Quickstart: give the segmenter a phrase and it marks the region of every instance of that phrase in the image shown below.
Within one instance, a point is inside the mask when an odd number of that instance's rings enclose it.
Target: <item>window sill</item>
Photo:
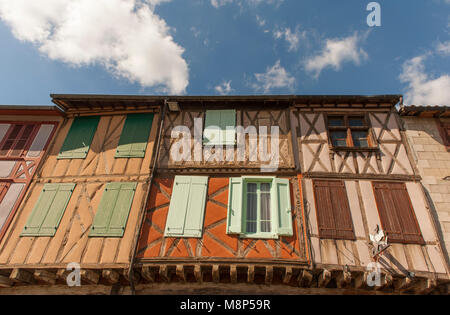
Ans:
[[[277,234],[254,234],[256,235],[248,234],[240,234],[239,237],[241,239],[278,239],[279,237],[279,235]]]
[[[377,147],[338,147],[334,147],[330,146],[330,150],[336,152],[379,152],[379,148]]]

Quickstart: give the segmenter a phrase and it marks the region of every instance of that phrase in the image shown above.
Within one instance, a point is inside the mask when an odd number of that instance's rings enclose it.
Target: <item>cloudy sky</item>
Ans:
[[[377,1],[381,7],[381,26],[369,27],[367,21],[369,0],[126,0],[0,0],[0,104],[51,105],[49,93],[173,95],[328,94],[404,94],[406,104],[425,105],[450,105],[450,0],[391,0]]]

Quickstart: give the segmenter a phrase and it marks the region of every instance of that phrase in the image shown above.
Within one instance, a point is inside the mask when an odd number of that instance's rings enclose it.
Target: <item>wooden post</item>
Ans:
[[[106,269],[102,271],[102,277],[110,284],[114,284],[118,282],[120,278],[120,274],[117,272],[111,269]]]
[[[212,266],[212,274],[213,282],[215,283],[219,283],[220,279],[219,268],[219,264],[218,266],[217,264]]]
[[[265,270],[266,270],[265,277],[265,283],[266,285],[270,285],[272,283],[273,277],[273,266],[271,265],[266,265]]]
[[[203,281],[203,273],[201,269],[201,265],[198,264],[194,266],[194,274],[195,278],[198,283],[202,283]]]
[[[394,281],[392,275],[389,273],[383,273],[381,277],[382,280],[380,281],[382,282],[381,286],[379,286],[375,287],[375,290],[379,291],[384,289],[387,288],[391,287]]]
[[[313,278],[313,274],[308,270],[305,269],[301,270],[297,280],[299,286],[302,287],[310,287],[312,283]]]
[[[2,275],[0,275],[0,288],[7,288],[12,286],[13,285],[13,281],[9,279],[9,278]]]
[[[423,295],[428,294],[434,290],[437,286],[437,280],[435,279],[425,279],[421,281],[418,281],[418,284],[415,291],[417,292],[415,293],[421,294]]]
[[[285,273],[283,279],[283,284],[289,284],[290,281],[292,277],[292,268],[291,266],[287,266],[285,269]]]
[[[249,267],[248,265],[248,269],[247,280],[249,283],[253,283],[254,281],[255,266],[254,265],[250,265]]]
[[[141,269],[141,274],[143,278],[147,281],[152,283],[155,282],[155,276],[154,272],[152,272],[148,266],[143,266]]]
[[[348,271],[344,271],[341,273],[339,273],[336,279],[337,284],[338,288],[344,288],[348,287],[351,283],[352,277],[350,272]]]
[[[358,274],[355,278],[355,289],[367,289],[367,280],[368,272]]]
[[[36,271],[35,269],[34,275],[35,279],[45,282],[47,284],[55,285],[57,277],[56,274],[46,270],[42,269],[37,269]]]
[[[100,275],[97,271],[84,269],[85,270],[81,270],[80,275],[82,280],[90,284],[98,284],[98,283],[100,279]]]
[[[411,288],[414,281],[410,277],[406,277],[395,281],[394,286],[395,290],[401,291],[405,291]]]
[[[318,287],[323,288],[324,288],[327,286],[331,279],[331,272],[325,269],[324,269],[322,273],[320,275],[318,281]]]
[[[237,266],[235,265],[231,265],[230,268],[230,275],[231,283],[235,284],[236,282],[237,284]]]
[[[164,280],[162,281],[169,282],[168,272],[168,268],[167,265],[160,265],[159,273],[160,277]]]
[[[23,283],[32,284],[34,280],[34,278],[33,273],[28,270],[16,268],[11,272],[9,279],[14,282],[17,283]]]
[[[176,268],[176,274],[182,282],[186,282],[186,278],[184,270],[184,266],[182,265],[177,265]]]

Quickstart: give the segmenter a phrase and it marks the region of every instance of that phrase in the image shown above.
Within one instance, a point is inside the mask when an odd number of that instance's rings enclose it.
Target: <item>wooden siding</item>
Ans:
[[[336,240],[319,237],[314,198],[313,180],[304,178],[305,198],[305,207],[308,214],[308,225],[310,229],[311,244],[312,250],[311,257],[318,267],[334,270],[342,270],[343,265],[348,265],[350,269],[364,271],[372,260],[370,253],[369,236],[377,225],[381,226],[371,182],[367,181],[346,180],[345,184],[355,232],[356,240]],[[449,279],[442,253],[439,249],[437,237],[430,219],[423,194],[418,183],[411,182],[406,184],[406,188],[411,199],[415,214],[418,220],[425,244],[406,244],[392,243],[380,260],[385,272],[390,272],[395,275],[404,276],[409,272],[414,272],[418,275],[429,277],[437,276],[443,279]]]
[[[142,211],[146,197],[154,143],[157,136],[159,115],[155,113],[144,158],[114,158],[126,115],[110,115],[101,117],[89,151],[85,159],[56,159],[73,120],[72,118],[67,120],[56,137],[39,173],[33,183],[1,245],[0,256],[0,268],[12,268],[17,265],[27,268],[42,267],[65,268],[69,262],[79,263],[83,266],[91,266],[95,269],[113,265],[121,269],[129,265],[140,211]],[[54,237],[21,237],[20,234],[40,194],[44,184],[49,183],[75,183],[75,187]],[[111,182],[122,182],[137,183],[123,237],[89,237],[89,232],[106,185]]]
[[[229,177],[210,177],[208,185],[207,198],[202,238],[186,238],[164,237],[164,231],[172,192],[173,178],[157,178],[153,183],[147,208],[147,214],[138,245],[138,260],[147,262],[164,259],[168,261],[175,260],[207,261],[213,259],[225,260],[232,258],[237,262],[256,260],[273,262],[280,261],[290,261],[294,263],[307,263],[307,249],[304,231],[303,217],[301,207],[301,200],[297,177],[290,178],[291,200],[293,218],[294,236],[282,236],[278,239],[242,239],[236,235],[230,235],[226,233]]]
[[[200,161],[194,161],[194,150],[196,146],[202,147],[202,143],[194,141],[194,119],[198,118],[202,120],[204,129],[204,121],[205,111],[201,110],[193,110],[191,111],[168,112],[164,124],[164,131],[161,145],[159,162],[158,167],[162,169],[175,168],[173,169],[192,168],[201,168],[205,170],[216,167],[227,168],[251,168],[256,169],[269,162],[261,161],[258,156],[257,161],[249,161],[249,142],[248,135],[246,135],[246,140],[245,161],[239,161],[237,157],[237,149],[226,149],[224,145],[221,155],[224,161],[209,161],[205,158]],[[255,126],[258,131],[260,126],[266,126],[268,135],[267,139],[268,149],[270,151],[271,131],[271,126],[279,126],[279,165],[278,169],[293,169],[295,165],[292,147],[292,139],[288,111],[279,109],[267,110],[242,110],[238,109],[236,112],[236,126],[241,126],[245,128],[249,126]],[[182,161],[178,162],[174,161],[170,155],[170,150],[172,146],[178,139],[171,139],[172,130],[177,126],[185,126],[189,128],[192,138],[191,152],[192,154],[192,161]],[[204,153],[207,158],[212,154]],[[225,157],[234,157],[228,159]]]

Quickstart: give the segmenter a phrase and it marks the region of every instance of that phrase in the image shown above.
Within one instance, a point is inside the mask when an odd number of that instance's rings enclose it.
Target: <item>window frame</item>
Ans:
[[[8,129],[0,143],[0,151],[8,140],[15,127],[22,124],[22,127],[17,135],[14,139],[11,147],[5,155],[0,154],[0,158],[5,159],[19,159],[23,158],[27,154],[30,147],[33,142],[35,137],[39,130],[42,122],[14,122],[10,124]],[[27,126],[32,126],[32,129],[30,133],[18,155],[10,155],[15,149],[15,147],[20,139],[19,135],[22,136]]]
[[[378,151],[378,145],[373,134],[373,129],[370,124],[370,121],[366,113],[343,113],[335,112],[333,113],[329,113],[325,115],[325,123],[327,132],[328,142],[329,146],[331,150],[340,151]],[[367,131],[367,147],[361,147],[355,146],[353,139],[352,132]],[[346,146],[334,146],[332,139],[332,133],[337,131],[346,132]],[[343,126],[330,126],[329,121],[333,118],[337,117],[342,117],[343,122]],[[350,126],[349,121],[352,118],[361,118],[364,126]]]
[[[237,143],[236,127],[237,123],[237,113],[236,109],[232,108],[228,108],[230,109],[215,109],[211,110],[209,109],[205,110],[204,115],[203,121],[202,142],[203,146],[235,146]],[[210,140],[206,138],[205,133],[208,130],[208,126],[206,125],[208,112],[223,112],[226,111],[233,111],[234,115],[234,137],[232,143],[227,143],[226,139],[225,139],[221,136],[221,141],[215,141],[211,142]],[[211,125],[209,126],[214,126],[219,128],[220,130],[220,135],[224,133],[228,130],[233,130],[233,129],[228,129],[226,128],[231,126],[219,126]],[[225,129],[221,128],[224,127]]]

